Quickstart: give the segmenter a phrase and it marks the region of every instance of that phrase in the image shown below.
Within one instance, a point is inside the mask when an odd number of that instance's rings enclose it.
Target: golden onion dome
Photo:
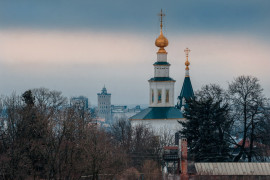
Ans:
[[[190,64],[188,60],[185,62],[186,67],[187,66],[191,65]]]
[[[168,46],[168,42],[167,38],[163,35],[162,30],[160,36],[156,39],[155,44],[157,47],[167,47]]]
[[[163,35],[162,30],[161,31],[160,35],[157,39],[156,38],[155,45],[160,48],[158,52],[159,53],[167,53],[165,49],[163,48],[166,47],[167,47],[169,42],[168,43],[168,39]]]
[[[168,40],[163,34],[162,30],[163,24],[162,25],[163,19],[162,21],[163,16],[164,16],[166,15],[162,13],[162,8],[161,11],[159,15],[161,17],[160,22],[160,34],[158,38],[156,39],[155,44],[158,48],[159,46],[159,49],[157,53],[165,53],[165,54],[167,53],[165,49],[163,48],[168,46]]]

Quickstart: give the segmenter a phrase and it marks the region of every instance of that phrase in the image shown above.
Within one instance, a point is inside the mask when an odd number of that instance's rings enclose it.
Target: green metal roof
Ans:
[[[155,77],[153,78],[152,78],[148,81],[175,81],[175,80],[169,77]]]
[[[150,107],[146,109],[131,117],[130,120],[140,120],[157,119],[179,119],[184,118],[182,112],[178,109],[174,107]]]
[[[170,63],[166,62],[156,62],[152,65],[165,65],[170,66]]]

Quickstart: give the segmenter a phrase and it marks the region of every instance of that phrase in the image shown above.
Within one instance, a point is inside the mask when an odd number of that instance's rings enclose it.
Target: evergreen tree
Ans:
[[[187,138],[188,142],[189,151],[189,155],[194,158],[195,161],[206,162],[215,162],[228,161],[230,160],[229,147],[229,136],[228,136],[231,124],[231,123],[228,117],[229,108],[227,103],[223,103],[222,100],[217,100],[210,96],[205,97],[194,98],[187,100],[187,106],[184,112],[184,116],[187,120],[183,122],[179,122],[183,127],[181,134]]]
[[[44,167],[46,163],[45,150],[47,131],[48,122],[44,118],[39,112],[35,104],[35,97],[30,89],[22,94],[21,98],[24,103],[19,112],[20,116],[22,120],[18,122],[17,126],[18,128],[17,135],[18,149],[21,153],[22,158],[21,165],[26,169],[27,175],[35,177],[33,179],[43,176]],[[27,177],[22,177],[25,178]]]

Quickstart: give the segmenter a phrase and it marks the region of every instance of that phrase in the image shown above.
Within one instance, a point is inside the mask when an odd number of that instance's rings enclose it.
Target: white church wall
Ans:
[[[157,61],[160,62],[166,62],[167,60],[167,54],[162,53],[158,53],[157,56]]]
[[[156,65],[154,68],[155,71],[154,74],[155,77],[169,77],[169,66],[167,65],[161,66],[163,65]]]
[[[166,81],[162,82],[150,82],[150,88],[149,101],[150,107],[174,107],[174,82],[172,81]],[[161,98],[161,102],[158,102],[158,90],[161,90],[162,94]],[[169,90],[169,102],[166,102],[166,90]],[[152,89],[154,93],[154,102],[152,102]]]
[[[183,119],[168,119],[150,120],[132,120],[131,123],[132,127],[139,126],[137,125],[142,125],[146,126],[150,128],[154,131],[155,134],[160,136],[163,135],[164,132],[168,132],[170,134],[174,136],[175,133],[182,129],[182,127],[180,123],[177,122],[180,121],[185,121],[184,117]]]

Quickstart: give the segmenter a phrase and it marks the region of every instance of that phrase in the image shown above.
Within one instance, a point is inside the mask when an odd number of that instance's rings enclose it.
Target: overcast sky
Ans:
[[[14,90],[19,94],[30,88],[45,87],[50,89],[62,91],[67,97],[83,95],[89,98],[90,103],[94,105],[97,103],[97,94],[102,88],[104,84],[112,95],[112,104],[147,104],[149,100],[149,88],[147,80],[154,75],[153,64],[156,60],[156,53],[158,49],[154,44],[156,38],[159,34],[159,19],[157,15],[162,7],[166,15],[164,25],[164,32],[169,41],[169,45],[166,49],[168,53],[168,60],[171,64],[170,71],[170,76],[176,80],[175,91],[176,96],[180,93],[184,77],[185,61],[184,49],[188,46],[191,50],[190,57],[190,74],[194,90],[198,90],[203,84],[216,83],[225,88],[236,77],[240,75],[252,75],[258,77],[266,95],[270,98],[270,34],[270,0],[251,0],[206,0],[202,1],[198,0],[82,0],[0,0],[0,94],[10,95]]]

